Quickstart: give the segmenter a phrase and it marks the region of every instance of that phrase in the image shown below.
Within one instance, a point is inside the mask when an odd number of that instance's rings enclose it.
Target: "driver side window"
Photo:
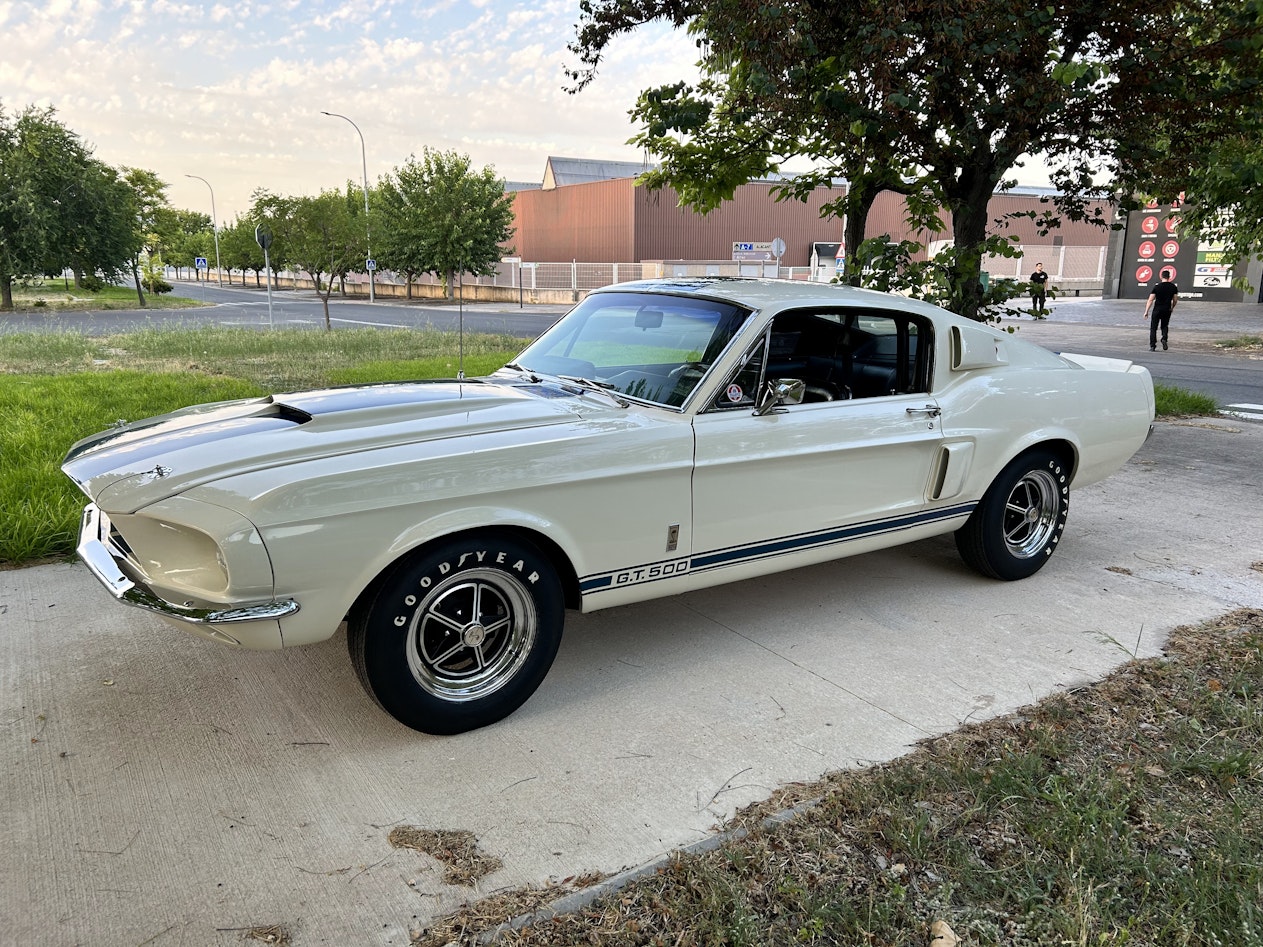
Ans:
[[[796,379],[805,383],[804,403],[851,400],[930,391],[930,323],[908,313],[867,309],[839,309],[835,310],[794,310],[778,314],[765,337],[751,350],[742,368],[718,395],[714,407],[720,409],[749,406],[756,402],[760,387],[779,379]]]

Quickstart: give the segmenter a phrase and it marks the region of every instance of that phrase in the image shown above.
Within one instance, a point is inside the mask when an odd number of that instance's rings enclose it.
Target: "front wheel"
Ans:
[[[533,694],[549,670],[559,646],[564,618],[564,601],[560,583],[550,561],[530,542],[488,533],[445,541],[397,565],[353,613],[348,624],[348,644],[353,664],[366,691],[393,717],[415,730],[438,735],[456,734],[491,724],[511,714]]]
[[[1037,449],[1015,458],[997,477],[967,521],[955,534],[958,551],[969,566],[992,579],[1013,580],[1029,577],[1039,570],[1053,553],[1064,529],[1069,506],[1069,474],[1062,459],[1052,451]]]

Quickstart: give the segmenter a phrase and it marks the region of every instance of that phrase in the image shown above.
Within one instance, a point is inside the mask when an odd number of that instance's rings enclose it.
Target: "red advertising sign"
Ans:
[[[1178,255],[1180,247],[1178,241],[1174,240],[1168,240],[1163,245],[1162,251],[1165,258],[1173,258]]]
[[[1141,228],[1144,233],[1151,235],[1157,232],[1159,228],[1159,222],[1157,217],[1151,216],[1146,216],[1141,223]]]
[[[1136,281],[1142,284],[1147,283],[1152,279],[1153,273],[1152,267],[1148,265],[1142,265],[1136,269]]]
[[[1152,259],[1156,252],[1156,244],[1151,240],[1143,240],[1138,247],[1138,255],[1143,259]]]
[[[1177,216],[1171,216],[1164,221],[1165,227],[1168,233],[1175,235],[1181,221],[1181,219]]]

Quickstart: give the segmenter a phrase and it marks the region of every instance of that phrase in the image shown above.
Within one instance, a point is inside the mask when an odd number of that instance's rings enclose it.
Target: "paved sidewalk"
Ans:
[[[249,929],[283,925],[295,945],[407,945],[410,932],[468,899],[502,888],[638,864],[708,835],[720,820],[785,783],[892,758],[922,738],[1027,704],[1050,692],[1099,678],[1133,654],[1155,655],[1170,629],[1242,606],[1263,607],[1263,507],[1263,425],[1163,423],[1136,457],[1107,482],[1073,493],[1066,537],[1048,566],[1029,581],[1004,583],[981,579],[961,564],[949,537],[776,576],[570,619],[558,661],[536,696],[509,721],[451,739],[422,736],[393,722],[361,692],[342,638],[283,653],[241,653],[181,635],[140,612],[113,604],[79,564],[0,572],[0,710],[5,736],[0,764],[0,942],[17,945],[241,945]],[[505,866],[474,889],[446,885],[436,862],[386,841],[396,825],[471,831]]]

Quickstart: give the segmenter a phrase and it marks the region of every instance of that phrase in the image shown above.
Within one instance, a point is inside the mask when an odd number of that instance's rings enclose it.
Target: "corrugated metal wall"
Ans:
[[[785,240],[788,249],[781,261],[784,266],[809,266],[812,242],[841,240],[842,223],[837,219],[820,219],[820,207],[844,194],[844,189],[816,189],[805,203],[794,200],[776,202],[772,195],[773,185],[752,183],[738,187],[732,200],[703,216],[679,207],[677,192],[667,189],[654,193],[638,187],[635,195],[636,260],[732,260],[733,242],[767,242],[779,237]]]
[[[731,260],[733,242],[765,242],[781,236],[788,246],[781,265],[797,267],[809,266],[812,242],[836,242],[842,239],[842,223],[836,218],[820,219],[819,208],[842,194],[842,189],[816,189],[806,202],[773,200],[771,184],[747,184],[738,188],[733,199],[705,216],[679,208],[677,193],[670,189],[654,192],[636,186],[632,177],[540,190],[516,191],[514,206],[516,231],[513,242],[517,255],[531,262],[640,262],[646,260]],[[1028,245],[1105,246],[1109,232],[1089,224],[1067,222],[1047,236],[1037,236],[1035,222],[1026,217],[1008,223],[1008,231]],[[904,201],[900,195],[885,193],[878,198],[869,216],[868,236],[890,233],[895,240],[910,238],[925,242],[950,239],[950,226],[938,235],[914,234],[904,222]],[[991,219],[1016,211],[1045,209],[1036,196],[1002,195],[991,199]]]
[[[889,233],[893,240],[913,239],[926,245],[934,241],[951,239],[950,217],[945,213],[939,215],[945,225],[942,232],[935,234],[915,233],[905,223],[906,214],[904,197],[892,192],[885,192],[878,197],[868,217],[867,235],[874,238]],[[1062,221],[1062,225],[1044,236],[1038,235],[1035,221],[1028,217],[1007,220],[1007,229],[994,231],[1017,235],[1021,244],[1053,246],[1056,242],[1066,246],[1087,247],[1103,247],[1108,241],[1109,230],[1083,222]],[[1006,214],[1031,211],[1039,215],[1053,205],[1041,203],[1039,197],[1006,194],[994,196],[989,204],[989,218],[993,221]],[[1107,220],[1112,220],[1108,205],[1100,203],[1088,207],[1100,206]],[[923,252],[918,258],[925,258]]]
[[[634,178],[623,179],[565,186],[547,190],[519,191],[515,195],[514,206],[516,232],[513,241],[517,254],[529,262],[638,262],[635,253],[633,206]]]

